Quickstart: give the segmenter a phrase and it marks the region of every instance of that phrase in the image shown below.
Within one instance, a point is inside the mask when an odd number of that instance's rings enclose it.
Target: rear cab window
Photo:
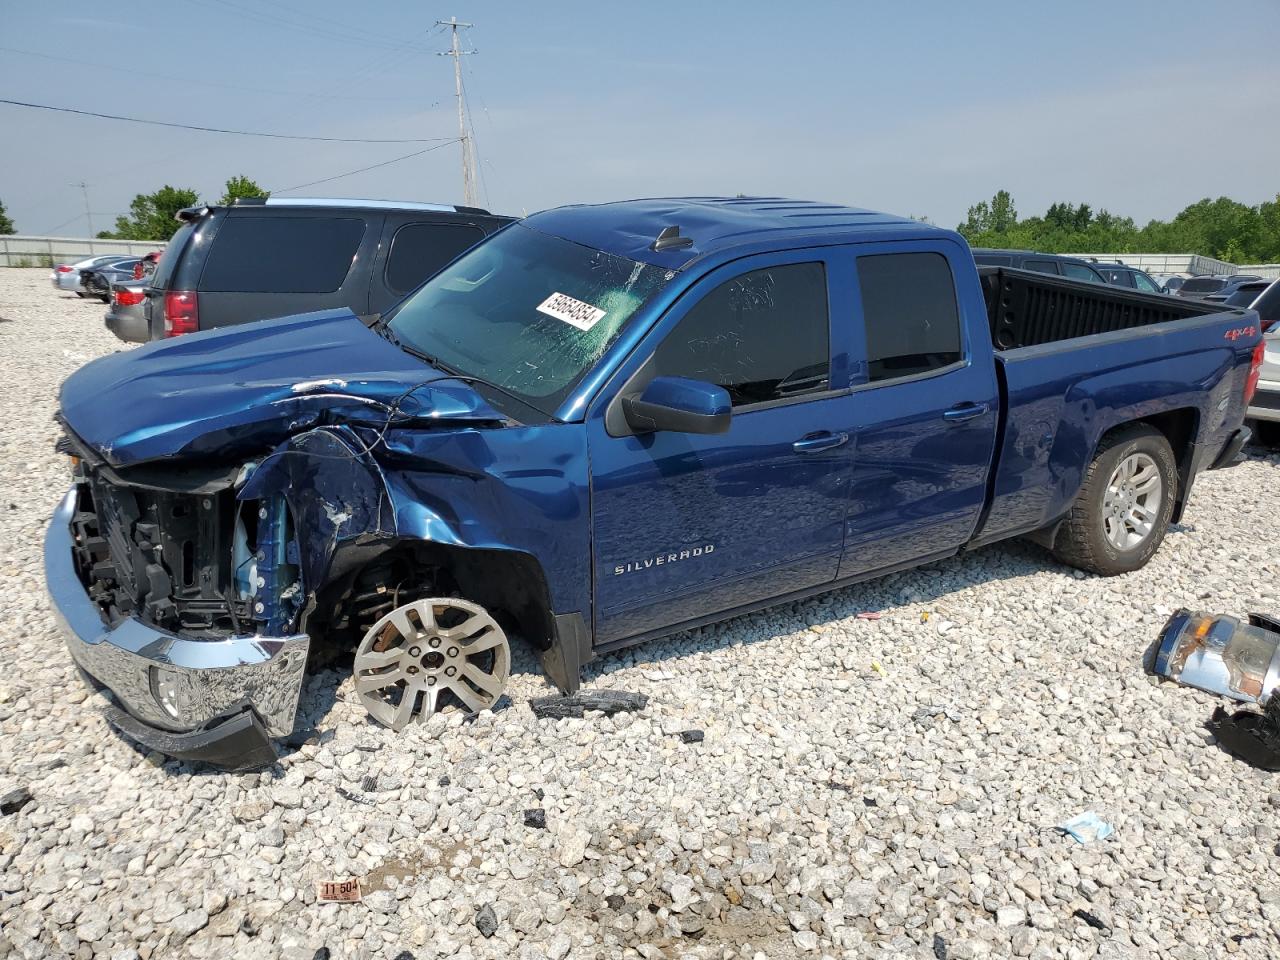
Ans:
[[[864,255],[858,257],[856,263],[858,286],[862,303],[869,382],[876,383],[933,373],[960,362],[963,355],[959,312],[953,275],[946,257],[935,252]]]
[[[358,217],[231,216],[221,225],[209,253],[200,282],[201,291],[248,293],[333,293],[341,288],[349,272],[366,230],[365,219]]]

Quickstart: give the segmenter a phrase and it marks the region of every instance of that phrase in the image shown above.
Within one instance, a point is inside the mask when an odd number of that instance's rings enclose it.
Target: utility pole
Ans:
[[[81,188],[84,200],[85,208],[85,215],[87,220],[88,232],[90,241],[89,250],[91,256],[94,252],[93,243],[94,233],[91,213],[89,199],[87,191],[87,185],[83,180],[76,185]]]
[[[471,28],[472,24],[457,21],[456,16],[447,21],[436,21],[437,25],[448,26],[451,31],[451,50],[437,54],[454,58],[455,84],[463,172],[464,204],[468,206],[476,206],[478,202],[476,192],[476,176],[473,145],[467,122],[462,86],[461,64],[460,57],[466,54],[474,54],[476,50],[461,50],[459,44],[459,29]]]

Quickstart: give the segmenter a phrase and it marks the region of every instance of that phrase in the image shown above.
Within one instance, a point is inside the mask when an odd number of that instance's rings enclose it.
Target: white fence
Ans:
[[[1132,253],[1086,253],[1073,255],[1087,258],[1091,257],[1103,262],[1121,262],[1149,273],[1162,274],[1216,275],[1231,274],[1243,271],[1231,263],[1196,254]]]
[[[1196,254],[1090,253],[1074,255],[1088,258],[1092,257],[1104,263],[1117,261],[1153,274],[1186,274],[1194,276],[1246,274],[1257,275],[1268,279],[1280,278],[1280,264],[1265,264],[1239,265]]]
[[[97,255],[113,254],[140,255],[162,248],[165,244],[161,241],[137,241],[9,235],[0,237],[0,266],[49,266],[61,262],[73,262]]]

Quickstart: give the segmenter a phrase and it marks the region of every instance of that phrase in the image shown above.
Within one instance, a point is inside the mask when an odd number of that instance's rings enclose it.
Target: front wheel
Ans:
[[[1088,468],[1079,494],[1055,540],[1054,553],[1062,562],[1106,577],[1139,569],[1149,561],[1165,537],[1177,496],[1178,474],[1172,449],[1163,434],[1146,424],[1136,424],[1118,430],[1105,437]]]

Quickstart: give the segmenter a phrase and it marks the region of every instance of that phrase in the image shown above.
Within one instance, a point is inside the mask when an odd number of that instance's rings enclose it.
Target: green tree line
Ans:
[[[130,206],[130,215],[118,217],[113,230],[99,232],[97,237],[103,239],[150,240],[167,241],[181,225],[175,218],[178,211],[199,204],[199,196],[195,190],[166,185],[153,193],[136,195]],[[239,175],[226,180],[224,194],[217,202],[223,206],[240,197],[266,197],[270,194],[246,176]]]
[[[1131,217],[1118,216],[1100,208],[1096,213],[1089,204],[1055,203],[1042,215],[1020,219],[1010,192],[1001,189],[992,198],[969,207],[967,219],[956,228],[973,246],[1035,250],[1054,253],[1104,252],[1109,253],[1196,253],[1238,264],[1280,262],[1280,195],[1253,207],[1225,197],[1203,199],[1189,205],[1169,221],[1152,220],[1140,228]]]

